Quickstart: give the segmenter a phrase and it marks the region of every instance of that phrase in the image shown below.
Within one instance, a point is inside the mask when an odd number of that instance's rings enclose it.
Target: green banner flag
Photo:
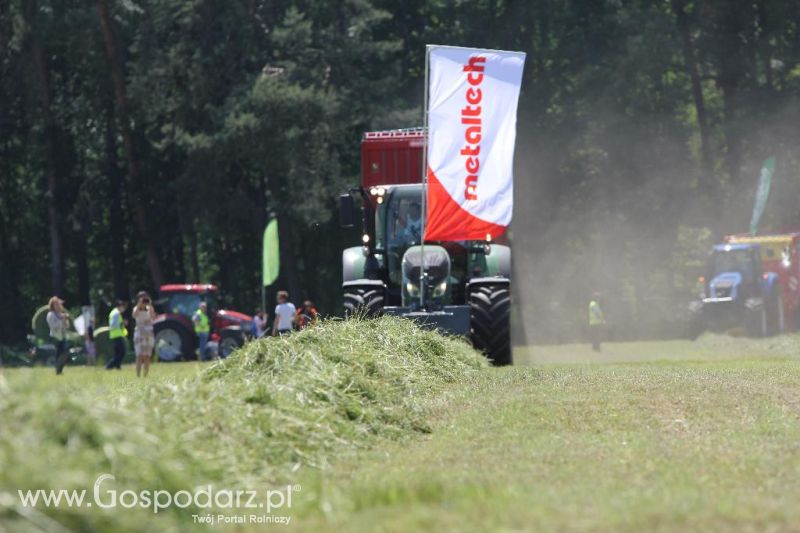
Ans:
[[[278,227],[277,219],[272,219],[266,227],[263,236],[262,285],[267,286],[273,284],[279,275],[280,263]]]
[[[754,236],[756,233],[758,223],[764,211],[769,194],[775,163],[775,157],[769,157],[764,162],[761,170],[757,192],[753,211],[750,224],[750,231]]]

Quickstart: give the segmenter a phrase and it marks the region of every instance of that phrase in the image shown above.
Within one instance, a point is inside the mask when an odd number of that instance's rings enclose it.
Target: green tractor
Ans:
[[[423,190],[419,177],[422,130],[366,133],[362,145],[362,185],[339,197],[342,226],[354,227],[357,213],[355,195],[361,196],[363,206],[363,224],[362,245],[343,250],[343,297],[345,314],[371,316],[383,314],[402,316],[456,335],[464,335],[497,366],[512,364],[510,329],[511,291],[511,252],[508,246],[489,241],[421,242]]]

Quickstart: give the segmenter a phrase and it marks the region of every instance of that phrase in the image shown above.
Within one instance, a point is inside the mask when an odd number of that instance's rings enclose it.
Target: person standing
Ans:
[[[136,375],[140,378],[143,368],[145,377],[147,377],[155,344],[155,339],[153,323],[156,316],[149,294],[144,291],[140,291],[137,296],[137,303],[132,314],[135,321],[134,342],[136,358]]]
[[[294,304],[288,301],[289,297],[288,292],[282,290],[277,293],[277,304],[275,310],[275,317],[273,323],[272,335],[282,335],[290,333],[292,330],[296,312]]]
[[[210,326],[207,311],[207,306],[206,302],[201,302],[192,317],[195,332],[198,339],[198,359],[202,361],[207,360],[206,356],[208,340],[210,332]]]
[[[48,303],[49,310],[46,319],[50,332],[50,336],[55,347],[55,371],[57,375],[61,375],[69,355],[66,344],[66,336],[69,325],[69,318],[63,305],[65,302],[56,296],[52,296]]]
[[[96,345],[94,337],[94,329],[93,318],[87,326],[84,337],[84,343],[86,354],[86,362],[87,366],[96,366]]]
[[[253,322],[254,326],[254,337],[259,338],[263,337],[266,331],[267,327],[267,318],[263,310],[259,309],[255,313]]]
[[[123,300],[117,300],[116,305],[109,314],[108,322],[109,324],[109,338],[112,342],[113,348],[113,357],[106,363],[106,370],[117,369],[121,369],[121,365],[126,352],[126,340],[128,332],[123,314],[127,309],[128,303]]]
[[[312,301],[307,299],[303,303],[302,307],[296,311],[295,324],[298,330],[301,330],[307,327],[316,325],[318,313]]]
[[[602,335],[605,322],[604,315],[599,303],[600,297],[598,293],[594,293],[590,301],[588,309],[589,313],[588,317],[589,321],[590,336],[592,344],[593,351],[600,352],[601,348]]]

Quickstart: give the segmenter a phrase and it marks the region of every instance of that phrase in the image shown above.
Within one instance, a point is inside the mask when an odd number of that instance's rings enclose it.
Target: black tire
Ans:
[[[471,312],[471,337],[474,347],[484,353],[495,366],[503,366],[512,364],[512,354],[510,328],[510,316],[511,306],[510,287],[506,284],[501,285],[482,285],[470,290],[469,301]]]
[[[196,359],[195,349],[196,345],[196,338],[193,332],[189,331],[184,325],[176,320],[165,320],[154,325],[155,341],[156,350],[158,349],[160,341],[164,341],[179,354],[177,360],[187,360]]]
[[[781,294],[778,291],[770,300],[768,311],[768,330],[771,335],[779,335],[783,333],[785,329],[785,321],[783,305],[783,299]]]
[[[764,304],[747,310],[747,327],[749,335],[753,337],[766,337],[769,331],[768,326],[768,315],[767,308]]]
[[[382,287],[376,287],[364,286],[362,287],[355,286],[351,287],[345,287],[343,295],[345,317],[358,316],[369,318],[375,317],[380,315],[384,306],[384,291]]]
[[[220,358],[226,358],[232,354],[235,351],[243,346],[245,341],[243,332],[238,329],[226,329],[221,331],[218,347],[218,354]]]

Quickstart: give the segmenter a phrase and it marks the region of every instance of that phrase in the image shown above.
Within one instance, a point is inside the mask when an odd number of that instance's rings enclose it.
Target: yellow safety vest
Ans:
[[[196,333],[209,333],[210,329],[209,320],[207,314],[200,309],[198,309],[193,317],[194,329]]]
[[[112,339],[127,337],[128,333],[121,314],[118,308],[114,307],[109,315],[109,338]]]
[[[597,301],[592,300],[589,304],[589,325],[592,326],[601,325],[604,323],[604,319],[602,311]]]

